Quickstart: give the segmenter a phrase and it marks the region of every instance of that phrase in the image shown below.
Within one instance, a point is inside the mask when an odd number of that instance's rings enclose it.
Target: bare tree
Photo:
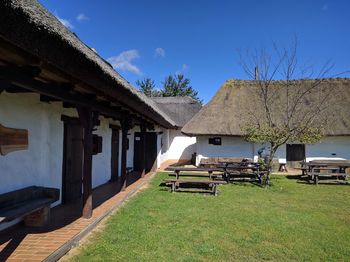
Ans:
[[[333,66],[329,61],[321,68],[316,72],[313,67],[302,65],[298,62],[297,49],[297,42],[296,37],[289,48],[280,49],[274,43],[272,51],[262,48],[253,52],[248,51],[244,54],[240,53],[240,64],[245,72],[255,83],[250,90],[252,99],[259,110],[246,109],[247,114],[246,119],[241,128],[245,135],[245,140],[255,143],[269,143],[269,156],[266,164],[267,168],[267,179],[266,184],[269,184],[269,179],[271,170],[272,162],[278,148],[287,143],[306,143],[311,144],[321,140],[324,133],[324,129],[332,120],[332,111],[330,107],[334,106],[335,97],[337,93],[334,89],[328,85],[326,76],[328,75]]]

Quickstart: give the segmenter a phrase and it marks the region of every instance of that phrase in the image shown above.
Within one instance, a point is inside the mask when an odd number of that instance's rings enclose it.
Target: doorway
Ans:
[[[145,154],[146,152],[145,161],[145,172],[147,173],[151,171],[155,171],[157,167],[156,168],[157,152],[157,133],[153,132],[146,132],[145,135]],[[140,132],[136,132],[134,138],[134,160],[133,162],[135,171],[142,171],[140,165],[140,160],[142,155],[141,144],[141,134]]]
[[[119,129],[113,128],[112,129],[111,150],[111,181],[117,181],[118,179],[119,161]]]
[[[286,157],[288,162],[290,162],[301,161],[305,159],[305,144],[287,144],[286,147]]]
[[[78,119],[64,116],[61,117],[64,122],[64,131],[63,154],[62,181],[62,204],[66,204],[74,202],[80,198],[82,193],[82,182],[83,160],[83,128]]]

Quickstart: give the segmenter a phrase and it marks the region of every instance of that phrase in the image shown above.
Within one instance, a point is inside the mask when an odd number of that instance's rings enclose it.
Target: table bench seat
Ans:
[[[313,181],[317,186],[319,179],[319,177],[328,178],[334,178],[338,180],[340,178],[347,180],[347,178],[350,174],[344,173],[326,173],[314,172],[310,172],[308,173],[309,181]]]
[[[203,177],[214,178],[221,177],[223,176],[222,172],[221,174],[217,174],[201,173],[179,173],[178,175],[175,173],[170,173],[169,176],[174,177]]]
[[[217,196],[217,186],[222,184],[226,184],[226,182],[224,181],[206,180],[190,180],[172,179],[166,179],[165,182],[171,184],[171,190],[172,192],[176,192],[178,188],[181,184],[188,184],[203,185],[207,185],[212,189],[212,193],[216,196]]]

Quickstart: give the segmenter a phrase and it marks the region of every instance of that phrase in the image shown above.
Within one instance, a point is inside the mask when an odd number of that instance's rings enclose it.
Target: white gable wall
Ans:
[[[253,158],[258,155],[258,150],[264,146],[268,150],[268,145],[248,143],[241,137],[233,137],[225,136],[221,137],[222,141],[222,146],[209,144],[209,138],[215,136],[197,136],[197,155],[196,164],[197,166],[202,158],[217,157],[244,157]],[[306,145],[306,157],[323,157],[332,158],[336,157],[350,159],[350,136],[333,136],[331,137],[326,137],[319,143],[311,145]],[[286,146],[282,145],[276,152],[276,158],[286,158]]]
[[[325,157],[332,158],[337,157],[341,158],[350,159],[350,136],[329,136],[331,137],[326,137],[320,142],[313,145],[307,145],[306,148],[306,156],[309,157]]]
[[[215,145],[209,144],[209,138],[212,136],[197,136],[197,153],[196,164],[197,166],[202,158],[217,157],[247,157],[252,158],[254,155],[254,144],[244,141],[244,139],[240,137],[231,137],[225,136],[221,137],[222,145]]]
[[[169,130],[169,143],[168,159],[179,160],[190,160],[192,156],[192,155],[196,150],[196,137],[192,137],[186,136],[181,133],[181,130]]]

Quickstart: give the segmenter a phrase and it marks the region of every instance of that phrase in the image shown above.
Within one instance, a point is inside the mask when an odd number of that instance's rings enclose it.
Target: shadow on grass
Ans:
[[[296,182],[299,184],[309,185],[311,186],[348,186],[350,185],[348,181],[344,181],[340,180],[339,181],[335,180],[331,181],[328,179],[319,179],[318,183],[319,184],[315,185],[313,181],[309,182],[308,180],[300,180]]]

